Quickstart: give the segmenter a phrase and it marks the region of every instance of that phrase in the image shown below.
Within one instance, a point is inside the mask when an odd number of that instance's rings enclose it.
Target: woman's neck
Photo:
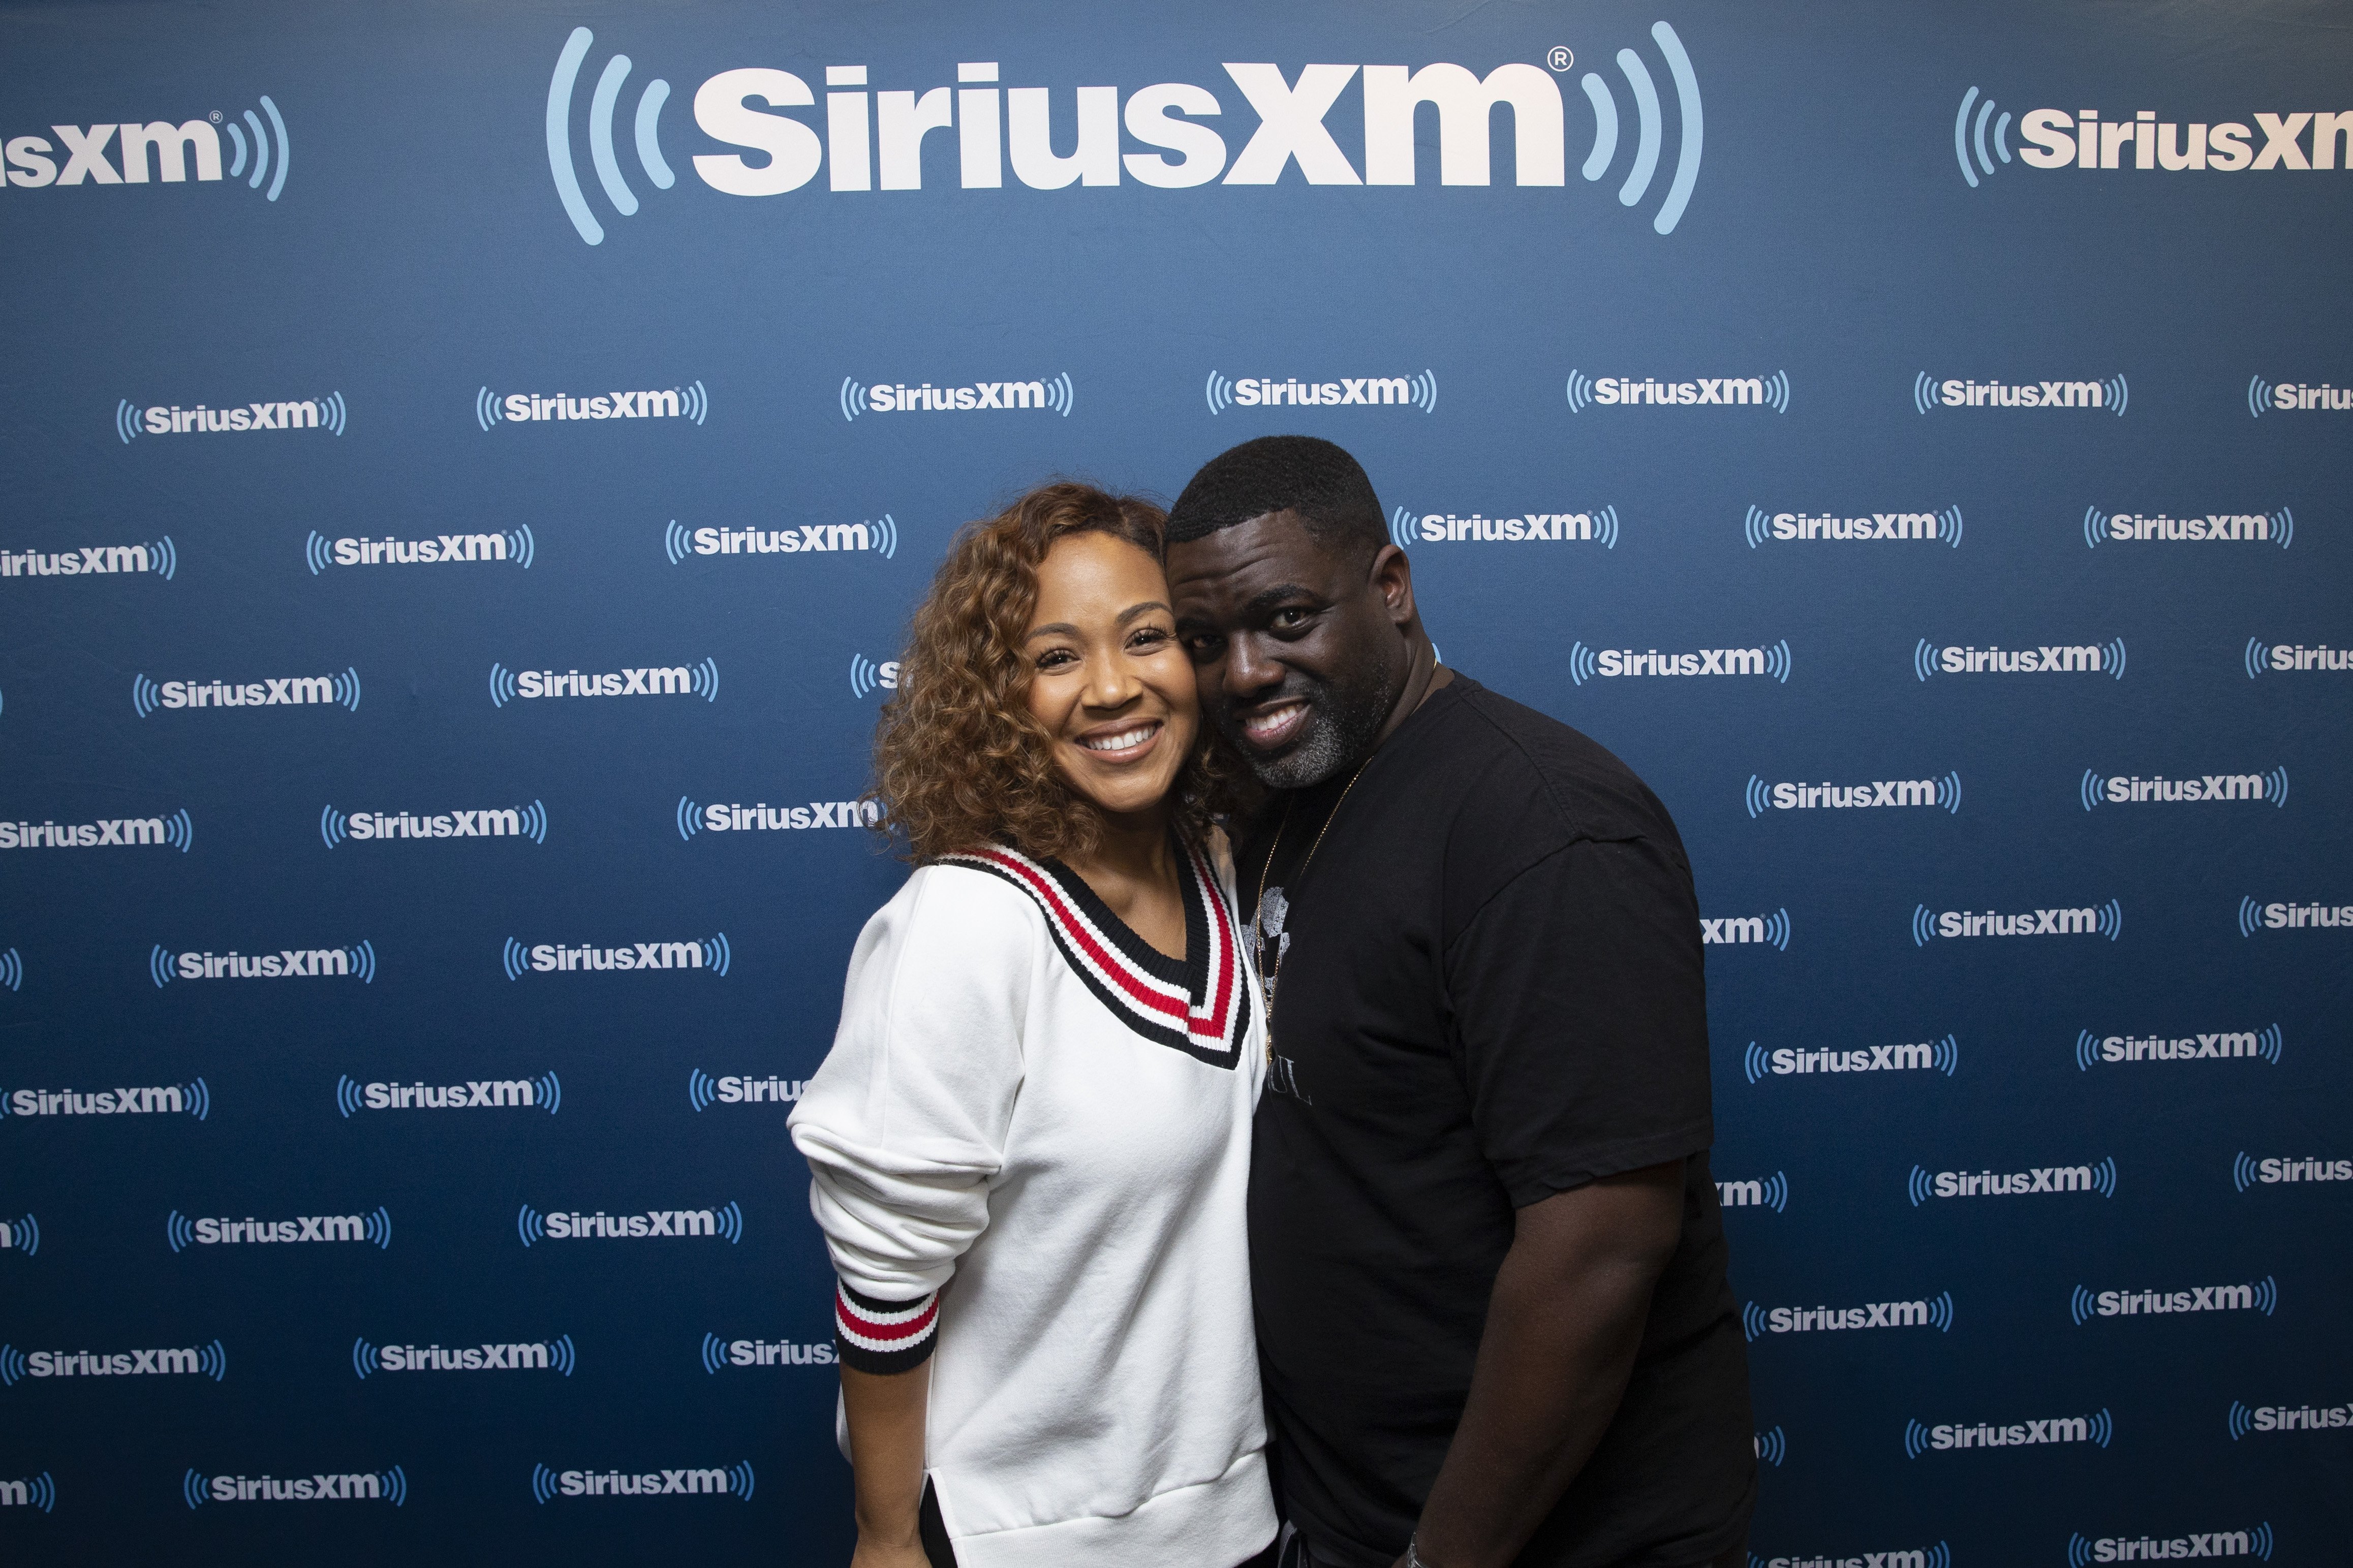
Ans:
[[[1066,863],[1129,928],[1158,952],[1178,960],[1187,957],[1184,905],[1168,811],[1164,807],[1150,812],[1104,818],[1103,832],[1092,852],[1068,858]]]

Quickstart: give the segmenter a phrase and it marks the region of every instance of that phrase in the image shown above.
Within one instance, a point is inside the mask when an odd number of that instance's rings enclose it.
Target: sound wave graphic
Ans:
[[[0,1248],[17,1251],[28,1258],[37,1256],[40,1245],[40,1229],[36,1215],[28,1212],[14,1219],[0,1224]]]
[[[510,981],[519,980],[529,968],[529,952],[524,944],[511,937],[505,939],[501,954],[501,966]]]
[[[235,119],[225,121],[222,127],[230,139],[234,153],[226,175],[232,179],[245,176],[249,189],[259,190],[265,177],[271,180],[265,199],[274,203],[282,193],[290,160],[290,143],[282,116],[269,96],[261,95],[257,101],[269,119],[270,132],[274,132],[276,155],[273,166],[271,137],[266,133],[260,119],[250,109],[242,112],[243,128],[250,129],[252,166],[249,175],[245,173],[249,152],[244,130]]]
[[[500,663],[495,661],[489,676],[489,689],[494,707],[502,708],[507,701],[516,700],[517,689],[514,675]]]
[[[698,1112],[704,1110],[713,1102],[715,1096],[715,1080],[699,1068],[690,1068],[688,1091],[691,1106]]]
[[[700,1356],[701,1363],[707,1373],[715,1374],[726,1364],[725,1344],[716,1334],[706,1332],[703,1337]]]
[[[1580,687],[1587,681],[1596,678],[1598,667],[1598,655],[1579,640],[1574,643],[1568,658],[1569,671],[1574,684]]]
[[[2274,389],[2274,384],[2258,374],[2251,377],[2247,391],[2246,401],[2251,416],[2260,418],[2272,401]]]
[[[2230,1405],[2226,1424],[2230,1437],[2235,1442],[2245,1436],[2253,1429],[2252,1412],[2242,1403],[2234,1398]]]
[[[1569,374],[1565,384],[1566,397],[1572,413],[1580,413],[1592,403],[1592,380],[1574,368]]]
[[[356,1375],[364,1381],[381,1367],[378,1349],[362,1337],[354,1340],[351,1354],[352,1363]]]
[[[1746,1339],[1752,1343],[1765,1332],[1767,1326],[1767,1317],[1764,1310],[1753,1301],[1745,1302],[1740,1312]]]
[[[363,1109],[364,1102],[361,1085],[345,1075],[339,1075],[335,1091],[336,1103],[341,1115],[346,1120]]]
[[[878,521],[870,520],[869,526],[873,530],[878,552],[887,559],[894,559],[899,540],[899,531],[893,517],[886,511]]]
[[[691,534],[673,519],[667,521],[663,535],[663,546],[666,556],[673,565],[680,564],[691,551]]]
[[[707,657],[691,668],[691,689],[694,694],[703,696],[707,701],[715,702],[719,685],[719,671],[714,658]]]
[[[2252,637],[2247,639],[2242,658],[2243,667],[2250,680],[2259,678],[2269,666],[2271,647]]]
[[[862,654],[854,654],[850,662],[849,683],[853,697],[861,700],[872,694],[879,687],[880,667]]]
[[[166,581],[174,580],[176,573],[176,546],[170,536],[166,535],[149,544],[148,549],[155,572]]]
[[[567,1378],[573,1375],[576,1366],[576,1351],[567,1332],[560,1334],[548,1342],[552,1365]]]
[[[1651,224],[1661,237],[1672,233],[1683,214],[1696,184],[1704,151],[1704,114],[1699,89],[1690,58],[1674,30],[1662,19],[1650,31],[1666,64],[1677,94],[1681,137],[1672,179]],[[1615,58],[1640,117],[1635,152],[1617,195],[1621,205],[1631,208],[1642,200],[1656,173],[1663,142],[1663,120],[1658,89],[1644,61],[1632,48],[1620,48]],[[1620,112],[1609,82],[1597,73],[1587,72],[1579,84],[1594,112],[1596,129],[1594,143],[1579,172],[1587,182],[1599,182],[1609,170],[1620,141]]]
[[[4,986],[12,993],[20,992],[24,978],[24,963],[18,950],[12,946],[0,951],[0,986]]]
[[[210,1500],[209,1479],[191,1468],[184,1472],[182,1492],[184,1500],[189,1509],[195,1510]]]
[[[870,411],[866,385],[845,375],[838,395],[838,402],[846,421],[853,421],[860,415]]]
[[[543,1505],[558,1494],[557,1474],[543,1464],[533,1463],[531,1485],[532,1494],[537,1503]]]
[[[2234,1156],[2232,1163],[2232,1179],[2235,1189],[2242,1194],[2258,1181],[2260,1173],[2258,1163],[2241,1150]]]
[[[540,1239],[544,1239],[546,1234],[543,1215],[525,1203],[518,1208],[517,1231],[523,1246],[528,1248]]]
[[[26,1363],[24,1353],[11,1344],[0,1343],[0,1386],[12,1387],[27,1375]]]
[[[589,28],[579,26],[567,37],[551,78],[546,104],[544,130],[550,172],[564,209],[586,244],[601,245],[606,233],[590,209],[575,172],[570,138],[572,99],[577,76],[595,37]],[[626,55],[615,55],[601,71],[591,99],[588,130],[592,163],[606,197],[621,217],[635,216],[639,201],[623,175],[614,145],[613,121],[621,89],[633,65]],[[635,151],[647,177],[657,189],[670,190],[676,179],[659,145],[659,117],[671,89],[666,80],[650,80],[638,100],[634,118]]]
[[[694,835],[702,830],[702,807],[689,796],[681,795],[675,812],[675,824],[681,838],[690,841]]]
[[[132,697],[135,713],[142,719],[150,716],[160,705],[160,688],[149,678],[141,673],[134,674]]]
[[[114,416],[114,426],[121,441],[127,445],[134,441],[143,431],[143,409],[126,399],[119,399]]]
[[[703,940],[701,944],[703,950],[705,967],[712,971],[720,977],[725,977],[729,971],[732,955],[731,946],[726,934],[723,931],[714,934],[712,938]]]
[[[552,1116],[560,1110],[562,1093],[560,1078],[551,1069],[532,1080],[536,1101]]]
[[[1214,416],[1220,414],[1233,403],[1230,380],[1219,372],[1213,370],[1208,373],[1205,386],[1205,398],[1210,413]]]
[[[1784,1464],[1787,1455],[1787,1442],[1783,1428],[1778,1425],[1774,1427],[1754,1434],[1753,1447],[1756,1458],[1777,1468]]]
[[[177,1254],[194,1243],[194,1224],[178,1211],[174,1210],[168,1214],[166,1222],[167,1244],[173,1253]]]
[[[1969,188],[1976,189],[1979,185],[1978,169],[1989,176],[1995,170],[1993,156],[1989,153],[1988,124],[1998,105],[1989,96],[1979,104],[1979,89],[1972,85],[1962,99],[1953,132],[1956,159]],[[2006,165],[2012,161],[2006,136],[2012,117],[2005,110],[1993,124],[1992,153]],[[1978,168],[1972,168],[1970,154],[1973,148]],[[1976,111],[1973,125],[1971,112],[1974,105]]]
[[[1743,1057],[1744,1070],[1748,1082],[1753,1085],[1767,1075],[1769,1068],[1767,1054],[1753,1039],[1746,1047]]]

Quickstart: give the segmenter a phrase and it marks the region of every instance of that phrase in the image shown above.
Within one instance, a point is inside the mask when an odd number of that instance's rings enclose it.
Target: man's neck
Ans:
[[[1405,682],[1396,701],[1366,755],[1368,759],[1421,705],[1430,694],[1452,681],[1453,672],[1437,663],[1434,647],[1426,637],[1417,636],[1409,643],[1409,661]]]

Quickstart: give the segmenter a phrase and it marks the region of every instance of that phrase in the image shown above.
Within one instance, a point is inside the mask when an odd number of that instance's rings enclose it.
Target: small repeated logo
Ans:
[[[663,529],[663,553],[674,566],[693,556],[866,552],[894,560],[900,531],[893,517],[886,512],[878,519],[866,519],[855,523],[823,523],[793,525],[774,529],[756,527],[742,529],[707,526],[688,530],[672,518]]]
[[[135,819],[104,819],[84,824],[60,824],[49,819],[39,823],[0,821],[0,849],[160,846],[188,852],[193,844],[192,818],[184,806],[168,816]]]
[[[1911,1205],[1917,1207],[1932,1199],[2050,1194],[2089,1193],[2113,1199],[2116,1186],[2116,1166],[2111,1156],[2094,1164],[2034,1168],[2008,1173],[1945,1171],[1932,1173],[1915,1163],[1905,1184]]]
[[[26,1258],[36,1257],[39,1251],[41,1234],[39,1224],[33,1214],[27,1212],[16,1217],[0,1221],[0,1252],[14,1251]],[[0,1094],[0,1105],[5,1105],[6,1097]]]
[[[13,993],[20,991],[24,978],[24,963],[18,950],[11,946],[0,951],[0,984]]]
[[[142,673],[134,675],[132,694],[134,710],[142,720],[160,709],[215,709],[286,705],[339,705],[355,712],[362,695],[362,683],[354,668],[337,674],[273,678],[245,683],[168,680],[159,684]]]
[[[1936,674],[2036,673],[2104,673],[2121,681],[2126,667],[2127,649],[2121,637],[2098,645],[2047,645],[2018,649],[1938,645],[1925,638],[1917,639],[1911,665],[1917,679],[1925,683]]]
[[[1949,1079],[1957,1073],[1958,1052],[1957,1037],[1950,1033],[1935,1040],[1873,1046],[1854,1049],[1813,1049],[1780,1047],[1767,1051],[1752,1039],[1744,1050],[1743,1066],[1747,1081],[1753,1085],[1768,1076],[1802,1076],[1810,1074],[1901,1071],[1939,1072]]]
[[[575,973],[688,969],[705,970],[723,979],[730,973],[732,947],[723,931],[706,939],[629,942],[616,946],[540,944],[527,947],[513,938],[505,939],[501,963],[510,981],[519,980],[526,973]]]
[[[2087,813],[2102,804],[2165,804],[2232,801],[2267,803],[2283,808],[2288,796],[2289,780],[2284,766],[2277,766],[2266,773],[2201,774],[2172,779],[2162,776],[2101,775],[2086,768],[2079,784],[2079,800]]]
[[[2096,1563],[2146,1561],[2175,1558],[2250,1556],[2269,1562],[2276,1542],[2271,1525],[2265,1521],[2250,1530],[2224,1531],[2166,1538],[2138,1537],[2087,1537],[2071,1531],[2067,1550],[2067,1568],[2088,1568]]]
[[[1720,1205],[1725,1208],[1744,1207],[1766,1207],[1778,1214],[1786,1212],[1790,1186],[1785,1173],[1776,1171],[1770,1177],[1716,1181]]]
[[[2234,1154],[2232,1167],[2234,1188],[2243,1194],[2254,1186],[2317,1182],[2353,1182],[2353,1159],[2333,1159],[2322,1157],[2274,1157],[2253,1158],[2242,1151]]]
[[[1508,516],[1490,517],[1482,513],[1461,515],[1447,512],[1417,513],[1402,505],[1392,510],[1389,535],[1399,549],[1409,550],[1419,543],[1456,542],[1599,542],[1605,550],[1614,550],[1620,531],[1614,505],[1603,505],[1575,512],[1528,511]]]
[[[364,1381],[378,1373],[554,1370],[569,1378],[576,1366],[576,1352],[567,1332],[544,1342],[484,1342],[459,1347],[444,1347],[437,1343],[420,1347],[411,1344],[377,1345],[360,1336],[353,1341],[350,1360],[356,1376]]]
[[[1578,415],[1593,407],[1663,406],[1754,406],[1787,414],[1791,388],[1785,371],[1749,376],[1736,375],[1680,381],[1614,376],[1590,377],[1573,368],[1564,385],[1570,412]]]
[[[541,1212],[526,1203],[519,1207],[516,1224],[521,1243],[528,1248],[543,1240],[714,1237],[740,1246],[745,1226],[739,1204],[732,1200],[721,1206],[690,1211],[649,1211],[623,1215],[566,1211]]]
[[[631,668],[604,672],[535,670],[512,671],[495,661],[489,676],[489,691],[495,707],[502,708],[511,701],[545,698],[690,695],[715,703],[720,676],[715,660],[708,657],[691,666]]]
[[[1926,947],[1934,940],[1996,936],[2038,936],[2094,934],[2114,942],[2120,939],[2122,921],[2120,902],[2113,898],[2097,907],[2048,908],[2013,914],[1947,910],[1934,913],[1925,904],[1916,904],[1909,921],[1910,932],[1916,946]]]
[[[1810,1307],[1778,1307],[1766,1310],[1752,1300],[1743,1305],[1741,1315],[1746,1339],[1752,1343],[1764,1335],[1894,1328],[1930,1327],[1940,1332],[1950,1332],[1956,1317],[1951,1293],[1946,1290],[1934,1299],[1874,1302],[1849,1308]]]
[[[1850,517],[1831,513],[1781,512],[1770,513],[1753,504],[1747,508],[1743,525],[1743,537],[1753,551],[1768,541],[1784,542],[1923,542],[1959,548],[1966,522],[1958,505],[1950,505],[1939,511],[1872,513]]]
[[[333,1473],[315,1472],[309,1477],[279,1479],[267,1474],[257,1477],[217,1475],[208,1477],[192,1468],[184,1472],[181,1498],[192,1510],[208,1502],[237,1502],[301,1500],[381,1500],[405,1507],[408,1488],[402,1467],[396,1465],[382,1472]]]
[[[875,799],[814,801],[802,805],[771,806],[765,801],[747,805],[738,803],[702,804],[681,795],[674,810],[674,821],[681,839],[690,841],[702,832],[776,831],[870,827],[881,821],[882,805]]]
[[[2279,1024],[2274,1023],[2260,1030],[2203,1032],[2181,1037],[2119,1035],[2099,1036],[2088,1029],[2080,1030],[2074,1044],[2074,1058],[2080,1071],[2088,1071],[2096,1064],[2214,1059],[2254,1059],[2278,1066],[2283,1054],[2284,1037]]]
[[[2274,383],[2258,374],[2251,377],[2247,390],[2247,405],[2251,416],[2259,419],[2266,411],[2353,411],[2353,388],[2337,388],[2331,384],[2306,384],[2289,382]]]
[[[1995,380],[1940,379],[1924,371],[1916,374],[1912,398],[1917,412],[1925,416],[1939,408],[2064,408],[2105,409],[2121,418],[2127,408],[2129,394],[2127,379],[2120,373],[2101,379],[2048,380],[2014,384]]]
[[[35,550],[15,552],[0,549],[0,579],[17,577],[132,574],[152,574],[170,582],[175,577],[177,551],[170,536],[164,535],[151,542],[125,545],[81,546],[49,553]]]
[[[237,433],[288,430],[322,429],[339,437],[345,433],[348,411],[342,393],[336,391],[313,398],[254,402],[232,405],[143,405],[120,398],[113,417],[114,431],[126,446],[141,437],[197,433]]]
[[[1767,1557],[1752,1550],[1748,1557],[1749,1568],[1952,1568],[1952,1555],[1947,1543],[1941,1540],[1926,1548],[1888,1550],[1883,1552],[1810,1552]]]
[[[1927,1453],[2054,1444],[2091,1444],[2105,1450],[2113,1439],[2115,1424],[2111,1412],[2105,1408],[2086,1415],[2055,1417],[1997,1426],[1986,1424],[1941,1424],[1931,1426],[1907,1419],[1902,1442],[1907,1458],[1916,1459]]]
[[[1322,382],[1293,377],[1249,377],[1234,380],[1213,369],[1204,384],[1205,401],[1213,416],[1233,407],[1288,406],[1390,406],[1417,408],[1425,413],[1434,413],[1438,400],[1438,383],[1433,370],[1403,375],[1355,377]]]
[[[322,840],[330,850],[347,841],[377,842],[397,839],[516,837],[544,845],[548,817],[543,803],[535,799],[526,805],[439,813],[386,813],[366,810],[347,814],[331,805],[322,807],[319,824]]]
[[[187,182],[192,163],[196,182],[212,183],[224,180],[220,139],[223,131],[230,138],[235,156],[226,174],[231,182],[244,177],[248,189],[259,191],[273,167],[271,139],[252,110],[243,111],[243,125],[252,132],[252,171],[247,178],[248,143],[238,121],[215,110],[206,118],[192,118],[176,125],[167,120],[114,124],[47,126],[61,141],[68,157],[62,174],[49,153],[59,150],[40,135],[7,139],[8,182],[18,187],[76,186],[87,180],[94,185],[139,184],[150,183],[152,153],[154,177],[165,184]],[[275,172],[264,198],[274,203],[282,192],[290,156],[290,144],[282,114],[266,93],[257,100],[275,134]],[[115,142],[121,165],[119,171],[106,154],[109,142]]]
[[[1049,378],[952,384],[881,383],[869,384],[845,375],[838,392],[838,405],[847,423],[867,414],[1037,409],[1069,416],[1074,405],[1074,384],[1066,370]]]
[[[0,1386],[12,1387],[23,1380],[101,1376],[183,1375],[208,1377],[216,1383],[225,1381],[227,1361],[223,1342],[218,1339],[196,1346],[156,1348],[112,1352],[47,1351],[26,1352],[11,1345],[0,1343]]]
[[[1768,811],[1783,810],[1867,808],[1887,806],[1925,806],[1940,808],[1957,816],[1963,795],[1958,773],[1950,771],[1944,776],[1921,779],[1885,780],[1843,785],[1826,781],[1819,784],[1789,782],[1768,783],[1751,773],[1744,792],[1744,804],[1752,821]]]
[[[709,395],[699,379],[686,385],[653,390],[616,391],[582,396],[525,393],[498,395],[486,385],[480,386],[473,406],[479,427],[487,434],[505,423],[657,418],[681,419],[702,426],[709,412]]]
[[[2083,521],[2083,537],[2087,547],[2095,550],[2104,542],[2253,542],[2273,543],[2284,551],[2290,546],[2294,534],[2294,513],[2284,506],[2269,514],[2209,514],[2178,518],[2166,514],[2106,513],[2093,506],[2086,508]]]
[[[554,1115],[560,1109],[562,1093],[559,1077],[553,1069],[532,1079],[471,1080],[446,1085],[375,1081],[364,1083],[340,1074],[334,1092],[335,1103],[343,1118],[349,1119],[363,1110],[534,1108]]]
[[[2267,672],[2342,671],[2353,670],[2353,648],[2337,648],[2326,644],[2313,646],[2263,643],[2260,638],[2249,637],[2242,653],[2242,666],[2251,680]]]
[[[174,952],[158,944],[153,945],[148,963],[149,977],[159,989],[177,980],[213,980],[230,978],[355,977],[371,985],[376,974],[376,961],[370,938],[348,946],[309,950],[280,950],[277,953],[247,955],[234,950],[225,953],[189,952]]]
[[[2227,1429],[2234,1443],[2253,1433],[2336,1430],[2353,1426],[2353,1403],[2316,1407],[2310,1405],[2248,1406],[2234,1399],[2228,1412]]]
[[[781,1106],[798,1101],[806,1089],[807,1080],[793,1080],[770,1076],[730,1075],[714,1078],[698,1067],[690,1068],[688,1093],[691,1107],[699,1113],[713,1104],[761,1104]]]
[[[825,1366],[836,1363],[835,1345],[828,1342],[800,1342],[751,1339],[723,1340],[718,1334],[705,1332],[702,1343],[699,1361],[706,1373],[716,1374],[724,1367],[780,1366]]]
[[[644,1472],[556,1470],[540,1463],[533,1465],[531,1486],[533,1500],[543,1505],[556,1498],[677,1495],[732,1496],[749,1502],[756,1481],[752,1465],[747,1459],[730,1467],[665,1468]]]
[[[1790,919],[1785,907],[1762,915],[1701,920],[1703,944],[1766,944],[1786,952],[1790,940]]]
[[[527,570],[535,562],[535,538],[528,522],[509,531],[432,535],[406,541],[395,536],[349,536],[331,540],[313,530],[308,533],[303,556],[311,574],[319,575],[332,566],[364,566],[490,562],[511,563]]]
[[[889,691],[897,689],[902,666],[898,660],[873,661],[861,653],[853,654],[849,668],[849,689],[853,699],[862,700],[879,689]]]
[[[2251,897],[2242,897],[2235,921],[2242,937],[2251,937],[2260,930],[2277,931],[2353,927],[2353,904],[2332,906],[2314,902],[2300,904],[2284,902],[2259,903]]]
[[[380,1205],[363,1214],[310,1215],[278,1221],[206,1217],[192,1220],[174,1209],[166,1217],[167,1244],[175,1255],[191,1246],[350,1242],[367,1243],[387,1251],[393,1232],[388,1210]]]
[[[1573,644],[1568,661],[1573,684],[1580,687],[1591,679],[1627,677],[1761,676],[1787,685],[1792,669],[1792,657],[1786,638],[1767,647],[1706,648],[1683,653],[1610,648],[1596,650],[1578,641]]]
[[[57,1489],[52,1475],[45,1470],[34,1475],[15,1479],[0,1479],[0,1507],[33,1507],[45,1513],[52,1511],[57,1502]]]
[[[202,1121],[209,1119],[210,1095],[206,1081],[201,1076],[183,1084],[128,1087],[92,1091],[32,1089],[0,1090],[0,1117],[98,1116],[149,1114],[185,1114]]]
[[[2274,1278],[2268,1275],[2261,1279],[2242,1283],[2172,1289],[2103,1290],[2095,1293],[2079,1284],[2070,1294],[2069,1311],[2074,1325],[2083,1326],[2095,1318],[2145,1316],[2217,1311],[2256,1311],[2270,1318],[2278,1306],[2278,1290]]]
[[[1753,1436],[1753,1452],[1757,1459],[1779,1468],[1786,1461],[1788,1447],[1785,1432],[1780,1426],[1777,1425],[1771,1428],[1755,1433]]]

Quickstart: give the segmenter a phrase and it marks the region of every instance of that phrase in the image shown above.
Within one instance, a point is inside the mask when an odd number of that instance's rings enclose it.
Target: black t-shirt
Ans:
[[[1629,768],[1583,734],[1457,675],[1402,723],[1347,789],[1347,773],[1276,803],[1243,837],[1240,894],[1253,904],[1265,869],[1266,962],[1282,947],[1268,1086],[1256,1117],[1249,1224],[1261,1353],[1285,1506],[1321,1564],[1385,1568],[1404,1550],[1464,1406],[1490,1296],[1519,1207],[1611,1174],[1686,1159],[1682,1241],[1658,1283],[1629,1389],[1599,1447],[1517,1561],[1525,1568],[1687,1568],[1736,1543],[1754,1504],[1755,1471],[1743,1336],[1728,1285],[1720,1211],[1704,1154],[1713,1139],[1699,916],[1688,861],[1668,813]]]

